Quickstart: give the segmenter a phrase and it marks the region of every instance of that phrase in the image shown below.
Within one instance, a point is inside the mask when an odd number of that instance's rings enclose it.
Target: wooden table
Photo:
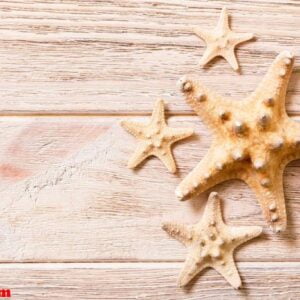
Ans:
[[[224,215],[227,222],[233,225],[261,225],[266,227],[262,237],[240,248],[235,255],[244,285],[241,290],[235,292],[213,269],[205,270],[186,291],[177,287],[176,280],[187,250],[161,230],[162,221],[180,220],[192,223],[200,219],[208,192],[191,201],[180,203],[174,195],[175,187],[203,156],[211,143],[211,134],[186,103],[175,82],[184,74],[195,74],[209,87],[238,101],[255,89],[275,57],[282,50],[290,50],[296,55],[295,66],[287,96],[287,111],[294,120],[300,119],[300,4],[298,0],[185,1],[173,0],[150,1],[146,0],[92,1],[65,0],[61,1],[8,0],[0,2],[0,71],[1,116],[0,123],[0,207],[0,288],[10,288],[14,299],[285,299],[300,299],[300,161],[294,161],[286,168],[284,182],[289,222],[287,231],[280,235],[272,234],[266,226],[260,208],[252,191],[241,181],[229,181],[214,188],[224,200]],[[135,172],[125,166],[137,142],[119,126],[120,120],[126,118],[143,121],[147,120],[155,100],[160,97],[168,101],[168,123],[175,127],[194,126],[196,136],[178,144],[173,151],[180,171],[175,175],[169,173],[158,159],[151,159]],[[223,5],[230,9],[232,29],[241,32],[254,32],[258,40],[243,44],[238,49],[237,54],[241,67],[241,74],[235,73],[223,59],[214,60],[206,69],[199,68],[197,64],[205,48],[204,43],[191,33],[190,26],[198,25],[211,30],[216,24]]]

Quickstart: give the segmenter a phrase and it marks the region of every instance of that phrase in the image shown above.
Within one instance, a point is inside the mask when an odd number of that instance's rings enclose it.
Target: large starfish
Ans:
[[[211,32],[203,30],[198,27],[194,27],[194,33],[207,43],[207,48],[203,56],[200,61],[200,65],[204,66],[205,65],[214,58],[218,56],[224,57],[234,70],[238,70],[239,66],[234,52],[237,45],[253,38],[254,37],[252,33],[236,33],[231,30],[229,26],[227,10],[223,7],[219,21],[216,28]]]
[[[149,156],[156,156],[163,162],[169,171],[173,173],[176,172],[176,165],[172,154],[171,147],[173,143],[191,136],[194,132],[194,130],[190,128],[171,128],[167,126],[164,113],[164,104],[163,100],[158,100],[155,105],[150,122],[146,125],[129,121],[122,121],[121,124],[128,132],[140,140],[139,146],[138,147],[128,163],[128,168],[134,168]]]
[[[189,250],[185,263],[178,280],[179,286],[186,286],[203,268],[211,267],[215,269],[236,289],[241,286],[241,280],[234,262],[233,255],[235,248],[249,240],[258,236],[262,233],[262,228],[257,226],[246,226],[234,227],[225,225],[222,218],[220,204],[220,200],[217,193],[214,192],[210,194],[204,214],[200,222],[192,226],[173,223],[165,223],[162,228],[175,238],[184,244]]]
[[[204,87],[199,81],[185,78],[180,81],[182,89],[186,96],[186,100],[196,112],[214,132],[214,140],[208,153],[196,167],[180,184],[176,190],[177,196],[182,200],[198,194],[219,183],[232,178],[242,179],[254,190],[267,220],[275,232],[280,232],[286,228],[286,212],[283,188],[283,171],[287,163],[300,157],[300,123],[295,122],[288,118],[285,108],[285,98],[288,82],[292,71],[293,57],[287,50],[278,55],[255,92],[243,101],[237,102],[222,97]]]

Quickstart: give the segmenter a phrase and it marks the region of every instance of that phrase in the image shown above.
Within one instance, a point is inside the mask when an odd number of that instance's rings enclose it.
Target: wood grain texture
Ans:
[[[299,263],[239,263],[238,268],[243,280],[243,287],[239,290],[233,290],[215,270],[207,269],[186,289],[181,289],[176,286],[176,280],[182,264],[177,263],[143,264],[126,264],[67,264],[47,264],[5,265],[0,268],[1,287],[11,288],[12,299],[30,300],[35,299],[99,299],[108,300],[135,299],[163,300],[186,299],[192,300],[201,299],[226,299],[230,300],[245,299],[258,299],[295,300],[300,298],[299,285],[300,268]]]
[[[291,50],[296,56],[295,67],[289,88],[287,106],[289,113],[298,114],[300,110],[299,54],[300,50],[299,23],[300,7],[297,1],[173,1],[167,0],[159,1],[137,0],[123,1],[20,1],[1,1],[0,6],[0,39],[2,46],[0,50],[0,92],[1,96],[0,113],[4,114],[57,113],[79,114],[90,113],[100,114],[143,113],[151,111],[153,101],[159,97],[163,97],[170,102],[170,112],[191,114],[191,109],[185,102],[176,85],[177,80],[184,74],[195,74],[201,78],[204,83],[225,95],[238,100],[251,93],[260,81],[275,57],[281,50]],[[235,73],[225,61],[220,59],[215,60],[204,70],[197,66],[205,48],[205,44],[191,32],[191,27],[195,25],[208,29],[214,28],[218,19],[221,7],[227,5],[231,17],[232,29],[238,32],[254,32],[258,40],[241,45],[236,52],[241,66],[242,76]]]
[[[180,171],[174,175],[169,173],[158,159],[149,159],[135,172],[126,167],[128,158],[136,146],[136,140],[119,125],[121,118],[104,117],[96,117],[88,119],[80,117],[59,118],[49,117],[12,119],[8,117],[0,123],[0,157],[1,197],[0,207],[2,214],[0,221],[0,261],[42,261],[174,261],[183,260],[185,256],[185,249],[161,230],[161,221],[177,221],[194,223],[199,220],[206,202],[208,193],[203,194],[191,201],[183,203],[177,200],[174,193],[175,187],[206,153],[210,144],[210,134],[199,121],[197,117],[170,117],[169,124],[173,127],[194,127],[197,134],[174,147],[174,153]],[[298,188],[300,169],[299,161],[295,161],[286,168],[284,181],[288,216],[288,229],[283,235],[274,235],[266,227],[264,236],[241,248],[237,253],[237,261],[298,261],[300,252],[300,202]],[[261,210],[253,193],[244,183],[237,181],[229,181],[214,188],[224,200],[224,216],[228,223],[234,225],[265,225]],[[133,119],[145,122],[144,116]]]
[[[189,116],[193,113],[176,86],[177,79],[186,74],[195,74],[209,87],[238,101],[254,90],[277,54],[283,50],[291,50],[296,56],[295,65],[287,95],[287,111],[300,121],[300,69],[299,0],[186,1],[176,0],[79,1],[75,0],[50,1],[42,0],[9,0],[0,2],[0,116],[0,276],[0,288],[11,288],[14,299],[200,299],[299,299],[300,257],[300,207],[299,186],[300,164],[297,160],[286,167],[284,181],[288,217],[288,229],[283,235],[274,235],[266,228],[262,237],[238,249],[236,256],[245,289],[236,292],[213,270],[207,271],[188,292],[176,287],[176,280],[187,250],[160,229],[162,221],[184,221],[194,223],[201,217],[208,193],[186,203],[178,202],[174,195],[175,187],[206,153],[212,136],[197,117]],[[168,114],[181,116],[170,117],[170,125],[176,127],[195,127],[197,135],[177,145],[173,150],[180,171],[175,175],[170,174],[158,159],[150,159],[135,172],[126,168],[128,158],[134,150],[136,141],[118,126],[119,121],[127,115],[145,115],[151,112],[155,99],[161,97],[168,101]],[[192,33],[190,27],[196,25],[210,30],[215,27],[222,6],[227,6],[231,17],[232,29],[238,32],[254,32],[258,40],[241,45],[236,51],[243,75],[236,74],[224,60],[216,59],[204,70],[197,66],[206,46]],[[251,190],[243,182],[231,181],[213,188],[224,198],[224,215],[228,225],[265,225],[260,208]],[[144,121],[144,116],[134,119]],[[66,115],[81,115],[74,118]],[[69,262],[64,264],[47,262]]]

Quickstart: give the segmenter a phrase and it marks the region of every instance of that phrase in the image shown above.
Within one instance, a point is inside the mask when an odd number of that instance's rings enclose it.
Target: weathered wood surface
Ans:
[[[299,299],[300,295],[299,287],[300,267],[299,263],[239,263],[238,268],[243,280],[243,287],[239,290],[233,290],[216,271],[209,269],[199,276],[197,281],[193,283],[185,289],[181,289],[176,286],[176,281],[182,263],[147,263],[131,264],[50,264],[5,265],[0,268],[0,274],[2,287],[11,288],[13,299],[29,300],[34,299],[91,299],[112,300],[135,299],[163,300],[186,299],[190,300],[203,299],[259,299],[294,300]]]
[[[209,86],[219,92],[238,101],[253,91],[278,53],[283,50],[290,50],[296,55],[295,66],[287,94],[287,111],[300,122],[300,41],[299,26],[300,6],[298,0],[184,1],[178,0],[78,1],[74,0],[52,1],[15,0],[0,2],[0,115],[11,115],[0,120],[0,288],[10,288],[15,299],[253,299],[300,299],[300,199],[299,188],[300,162],[295,160],[286,168],[284,182],[289,221],[287,231],[281,235],[274,235],[266,228],[259,205],[250,189],[243,182],[231,181],[215,187],[224,200],[224,216],[228,223],[234,225],[258,224],[265,227],[263,236],[240,248],[236,254],[245,289],[236,292],[213,270],[206,271],[189,292],[176,288],[176,280],[187,250],[160,229],[161,221],[180,220],[193,223],[201,217],[208,193],[184,203],[178,201],[174,195],[175,187],[203,156],[210,144],[211,135],[197,117],[185,116],[193,113],[176,86],[179,77],[186,74],[196,74]],[[160,97],[168,101],[168,113],[176,116],[170,118],[170,124],[177,127],[194,126],[198,135],[175,146],[174,153],[179,169],[178,175],[171,175],[158,159],[151,159],[135,172],[126,168],[127,159],[135,147],[135,140],[118,125],[121,119],[131,115],[150,114],[155,99]],[[223,5],[228,6],[233,30],[240,32],[253,32],[258,39],[240,46],[237,51],[242,75],[235,74],[224,60],[218,58],[204,70],[196,66],[205,48],[204,43],[191,33],[190,27],[196,25],[209,29],[215,26]]]
[[[151,111],[154,98],[163,97],[170,102],[169,108],[172,113],[191,113],[190,107],[186,105],[176,83],[180,76],[191,73],[196,74],[209,86],[221,93],[239,100],[253,91],[262,78],[275,56],[282,50],[291,50],[296,56],[296,65],[289,88],[287,109],[290,113],[297,114],[300,110],[300,95],[299,64],[300,45],[299,26],[300,4],[296,1],[183,1],[179,0],[147,1],[76,1],[23,1],[0,1],[0,39],[2,46],[0,50],[0,92],[1,96],[0,113],[5,114],[55,113],[98,114],[142,113]],[[258,40],[240,46],[237,52],[242,70],[242,76],[235,73],[223,59],[215,60],[205,71],[197,66],[199,60],[205,49],[205,44],[191,32],[191,27],[197,25],[208,29],[215,28],[221,9],[224,4],[228,7],[232,22],[232,28],[240,32],[254,32]]]
[[[2,233],[0,247],[0,261],[111,261],[115,260],[136,261],[171,261],[184,260],[186,250],[177,241],[170,239],[161,228],[161,221],[184,220],[188,222],[197,222],[201,216],[208,192],[190,201],[183,203],[177,200],[174,193],[176,185],[197,163],[207,151],[211,141],[210,134],[199,121],[197,117],[174,117],[169,118],[170,125],[174,127],[194,127],[197,135],[176,146],[174,152],[179,168],[178,174],[174,175],[168,172],[160,161],[154,158],[149,160],[137,172],[126,168],[128,158],[135,149],[136,141],[119,126],[120,118],[108,118],[96,117],[89,119],[78,117],[72,117],[61,119],[52,117],[12,119],[7,118],[0,123],[0,175],[1,179],[0,206],[2,213],[0,226]],[[236,255],[239,261],[298,261],[300,257],[300,200],[298,190],[300,167],[299,161],[295,161],[287,167],[284,179],[289,219],[288,231],[281,235],[274,235],[266,227],[264,236],[241,248]],[[213,188],[224,198],[224,215],[230,224],[239,225],[259,224],[265,226],[260,208],[253,193],[243,182],[231,181]],[[146,122],[144,116],[135,119]]]

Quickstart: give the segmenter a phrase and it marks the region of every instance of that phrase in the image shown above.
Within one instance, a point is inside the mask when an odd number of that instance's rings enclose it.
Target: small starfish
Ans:
[[[285,51],[279,54],[269,69],[265,77],[254,93],[244,100],[239,102],[226,99],[207,89],[200,82],[185,78],[181,80],[181,88],[186,95],[187,101],[196,112],[208,125],[213,130],[215,138],[208,153],[190,174],[181,182],[176,191],[177,196],[182,200],[200,193],[217,184],[226,180],[236,178],[243,180],[253,189],[257,196],[266,219],[277,233],[286,228],[286,212],[283,188],[283,172],[286,164],[293,160],[300,158],[300,123],[290,120],[285,110],[285,98],[288,82],[292,72],[293,59],[291,53]]]
[[[255,36],[251,33],[236,33],[231,30],[229,26],[228,17],[227,11],[225,7],[222,10],[220,18],[216,28],[211,32],[206,31],[202,30],[198,27],[194,28],[194,33],[207,43],[207,48],[203,56],[200,61],[200,65],[203,66],[205,65],[214,58],[218,56],[224,57],[235,71],[239,70],[239,66],[234,52],[237,45],[253,38]]]
[[[158,157],[165,165],[170,172],[175,173],[176,171],[176,165],[172,154],[171,147],[173,143],[191,136],[194,132],[194,130],[189,128],[171,128],[167,126],[164,113],[164,104],[163,100],[158,100],[155,104],[150,123],[146,125],[128,121],[122,121],[121,124],[128,132],[140,140],[140,144],[128,163],[128,168],[134,168],[151,155]]]
[[[207,267],[211,267],[217,270],[234,288],[238,289],[241,285],[241,280],[234,262],[233,255],[235,248],[249,240],[258,236],[262,233],[262,228],[258,226],[246,226],[236,227],[228,226],[223,222],[220,204],[220,200],[216,192],[212,192],[209,197],[202,220],[193,226],[173,223],[165,223],[162,228],[172,236],[184,244],[189,250],[185,263],[178,280],[179,286],[185,286],[200,272]]]

